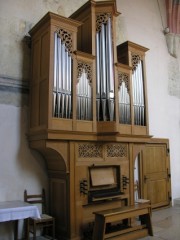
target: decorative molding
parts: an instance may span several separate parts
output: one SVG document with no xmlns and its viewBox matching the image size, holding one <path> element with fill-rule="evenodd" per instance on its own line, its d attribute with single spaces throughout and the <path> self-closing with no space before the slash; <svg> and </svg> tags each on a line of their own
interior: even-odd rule
<svg viewBox="0 0 180 240">
<path fill-rule="evenodd" d="M 128 152 L 127 144 L 123 144 L 116 143 L 112 144 L 108 144 L 107 147 L 107 157 L 116 157 L 123 158 L 127 158 Z"/>
<path fill-rule="evenodd" d="M 65 45 L 66 49 L 68 52 L 68 53 L 72 55 L 72 44 L 73 46 L 72 41 L 72 34 L 69 32 L 62 29 L 58 29 L 57 32 L 58 36 L 62 39 L 61 40 Z"/>
<path fill-rule="evenodd" d="M 91 86 L 92 82 L 92 64 L 88 64 L 84 62 L 80 61 L 78 61 L 78 67 L 77 71 L 78 69 L 78 74 L 77 78 L 79 79 L 81 76 L 83 72 L 83 70 L 86 72 L 88 80 L 89 80 L 89 83 Z"/>
<path fill-rule="evenodd" d="M 102 24 L 106 24 L 108 20 L 111 16 L 111 14 L 109 13 L 100 13 L 102 14 L 97 14 L 96 17 L 96 31 L 99 32 L 101 31 Z"/>
<path fill-rule="evenodd" d="M 119 90 L 122 84 L 122 82 L 124 82 L 128 92 L 129 94 L 129 75 L 125 73 L 122 72 L 118 72 L 118 88 Z"/>
<path fill-rule="evenodd" d="M 123 158 L 127 159 L 128 157 L 128 144 L 122 143 L 110 143 L 106 145 L 99 144 L 93 143 L 80 143 L 82 144 L 78 144 L 78 157 L 81 158 L 85 159 L 103 158 L 103 153 L 105 150 L 107 158 L 112 158 L 116 157 L 119 158 Z"/>
<path fill-rule="evenodd" d="M 102 158 L 103 154 L 103 146 L 99 144 L 87 143 L 82 143 L 84 144 L 79 144 L 78 147 L 78 152 L 79 158 Z"/>
<path fill-rule="evenodd" d="M 141 56 L 135 53 L 132 53 L 131 55 L 132 67 L 132 71 L 135 71 L 139 62 L 141 61 Z"/>
</svg>

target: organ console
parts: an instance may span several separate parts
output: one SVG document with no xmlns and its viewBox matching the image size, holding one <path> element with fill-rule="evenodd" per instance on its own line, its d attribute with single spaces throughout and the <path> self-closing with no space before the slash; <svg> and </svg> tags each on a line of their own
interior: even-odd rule
<svg viewBox="0 0 180 240">
<path fill-rule="evenodd" d="M 145 62 L 145 53 L 149 49 L 129 41 L 117 46 L 116 41 L 116 33 L 115 23 L 118 13 L 115 0 L 103 1 L 97 1 L 89 0 L 68 18 L 49 12 L 30 30 L 31 39 L 32 67 L 30 87 L 30 118 L 29 139 L 30 147 L 40 152 L 46 160 L 49 178 L 50 192 L 50 210 L 56 221 L 56 238 L 61 239 L 90 239 L 94 222 L 94 212 L 134 204 L 134 171 L 135 159 L 138 159 L 138 184 L 141 194 L 140 198 L 146 198 L 150 200 L 153 208 L 169 206 L 171 193 L 170 178 L 166 176 L 170 171 L 168 148 L 168 139 L 155 139 L 149 133 L 148 111 Z M 148 176 L 145 182 L 143 176 Z"/>
</svg>

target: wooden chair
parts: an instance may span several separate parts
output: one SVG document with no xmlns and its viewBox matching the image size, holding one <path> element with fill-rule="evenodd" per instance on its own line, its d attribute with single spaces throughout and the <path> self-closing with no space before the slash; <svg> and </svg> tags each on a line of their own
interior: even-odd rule
<svg viewBox="0 0 180 240">
<path fill-rule="evenodd" d="M 46 204 L 45 191 L 46 190 L 42 189 L 42 194 L 30 195 L 27 194 L 27 190 L 24 191 L 24 201 L 30 203 L 30 204 L 34 204 L 41 205 L 42 212 L 41 217 L 40 219 L 34 218 L 28 218 L 27 220 L 27 224 L 26 228 L 27 232 L 26 233 L 27 239 L 29 239 L 29 233 L 32 233 L 33 235 L 33 239 L 35 240 L 36 238 L 37 231 L 39 228 L 43 229 L 43 236 L 46 229 L 51 228 L 52 235 L 51 239 L 55 239 L 55 220 L 52 216 L 45 214 L 46 212 Z"/>
</svg>

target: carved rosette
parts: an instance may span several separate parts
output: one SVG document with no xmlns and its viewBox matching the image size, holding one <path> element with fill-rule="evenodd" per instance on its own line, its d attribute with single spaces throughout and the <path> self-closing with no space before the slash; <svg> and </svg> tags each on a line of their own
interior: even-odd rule
<svg viewBox="0 0 180 240">
<path fill-rule="evenodd" d="M 94 144 L 86 143 L 82 143 L 84 144 L 79 144 L 78 147 L 78 157 L 81 158 L 102 158 L 103 154 L 103 146 L 99 144 Z"/>
<path fill-rule="evenodd" d="M 118 144 L 120 143 L 116 144 L 115 143 L 113 144 L 108 144 L 107 147 L 107 157 L 116 157 L 125 158 L 123 157 L 127 158 L 128 152 L 127 144 Z"/>
<path fill-rule="evenodd" d="M 137 54 L 133 53 L 131 55 L 132 67 L 132 71 L 135 71 L 139 62 L 141 61 L 141 56 Z"/>
<path fill-rule="evenodd" d="M 69 54 L 72 55 L 72 41 L 73 43 L 72 38 L 72 34 L 70 32 L 66 31 L 63 29 L 58 29 L 57 32 L 58 35 L 61 39 L 62 43 L 66 44 L 65 45 L 65 47 Z"/>
<path fill-rule="evenodd" d="M 83 70 L 86 72 L 88 81 L 91 86 L 92 80 L 92 65 L 90 64 L 85 63 L 87 62 L 78 61 L 77 74 L 77 76 L 78 82 L 83 72 Z"/>
<path fill-rule="evenodd" d="M 122 84 L 122 82 L 124 82 L 128 92 L 129 94 L 129 88 L 130 90 L 129 85 L 129 75 L 125 73 L 121 72 L 118 72 L 118 88 L 119 90 Z"/>
<path fill-rule="evenodd" d="M 108 20 L 111 16 L 111 14 L 109 13 L 100 13 L 102 14 L 97 14 L 96 17 L 96 32 L 100 32 L 101 30 L 102 24 L 106 24 Z"/>
</svg>

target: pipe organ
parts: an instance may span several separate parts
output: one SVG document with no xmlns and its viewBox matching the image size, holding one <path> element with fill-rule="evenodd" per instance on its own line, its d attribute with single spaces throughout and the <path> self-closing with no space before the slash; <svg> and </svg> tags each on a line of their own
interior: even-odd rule
<svg viewBox="0 0 180 240">
<path fill-rule="evenodd" d="M 148 111 L 145 66 L 145 53 L 149 49 L 129 41 L 117 46 L 115 22 L 118 13 L 115 0 L 103 1 L 97 1 L 89 0 L 68 18 L 49 12 L 30 30 L 31 39 L 32 65 L 30 88 L 30 118 L 29 139 L 30 147 L 40 152 L 45 158 L 47 165 L 49 180 L 50 211 L 56 220 L 56 239 L 91 239 L 94 220 L 93 212 L 134 204 L 134 173 L 135 159 L 138 160 L 139 178 L 138 183 L 140 198 L 146 198 L 150 199 L 154 208 L 170 205 L 170 178 L 165 175 L 170 176 L 170 169 L 168 149 L 168 139 L 155 139 L 149 133 Z M 156 176 L 156 169 L 160 169 Z M 163 189 L 163 193 L 157 193 Z"/>
</svg>

